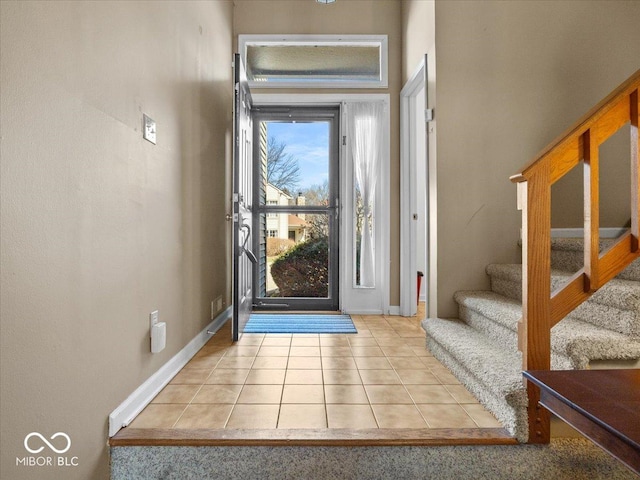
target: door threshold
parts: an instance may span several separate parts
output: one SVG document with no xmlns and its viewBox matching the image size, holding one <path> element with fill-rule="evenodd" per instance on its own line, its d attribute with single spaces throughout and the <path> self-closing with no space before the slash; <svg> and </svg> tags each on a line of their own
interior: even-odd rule
<svg viewBox="0 0 640 480">
<path fill-rule="evenodd" d="M 134 446 L 436 446 L 477 445 L 517 445 L 518 441 L 502 428 L 431 429 L 272 429 L 196 429 L 124 428 L 108 441 L 111 447 Z"/>
</svg>

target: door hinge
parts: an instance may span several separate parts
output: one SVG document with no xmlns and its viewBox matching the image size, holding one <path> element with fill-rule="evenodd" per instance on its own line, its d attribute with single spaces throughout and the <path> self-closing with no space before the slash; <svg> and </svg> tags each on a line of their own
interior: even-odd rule
<svg viewBox="0 0 640 480">
<path fill-rule="evenodd" d="M 347 138 L 345 134 L 342 139 L 342 145 L 345 146 L 347 145 L 347 140 L 346 140 Z"/>
</svg>

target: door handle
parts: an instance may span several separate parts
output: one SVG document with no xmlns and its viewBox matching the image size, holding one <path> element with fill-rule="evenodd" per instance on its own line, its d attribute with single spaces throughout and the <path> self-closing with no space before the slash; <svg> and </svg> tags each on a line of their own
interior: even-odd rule
<svg viewBox="0 0 640 480">
<path fill-rule="evenodd" d="M 244 250 L 251 234 L 251 226 L 245 223 L 242 223 L 241 227 L 240 225 L 240 230 L 246 230 L 246 234 L 242 245 L 242 247 Z"/>
<path fill-rule="evenodd" d="M 253 264 L 257 264 L 258 260 L 254 253 L 246 247 L 246 246 L 251 234 L 251 228 L 249 224 L 243 222 L 239 228 L 242 230 L 246 230 L 245 238 L 241 247 L 242 252 L 246 254 L 249 259 Z"/>
<path fill-rule="evenodd" d="M 258 260 L 254 253 L 250 250 L 245 248 L 246 247 L 242 247 L 242 251 L 246 254 L 251 263 L 256 264 L 258 263 Z"/>
</svg>

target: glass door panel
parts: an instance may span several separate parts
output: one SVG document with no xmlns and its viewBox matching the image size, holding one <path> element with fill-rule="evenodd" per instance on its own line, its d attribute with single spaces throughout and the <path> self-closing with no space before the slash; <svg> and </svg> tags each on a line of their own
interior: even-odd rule
<svg viewBox="0 0 640 480">
<path fill-rule="evenodd" d="M 299 309 L 338 309 L 338 224 L 337 220 L 338 202 L 338 108 L 318 109 L 306 107 L 289 109 L 259 110 L 255 115 L 256 169 L 254 173 L 256 205 L 254 250 L 258 252 L 259 266 L 255 273 L 256 308 Z"/>
<path fill-rule="evenodd" d="M 270 298 L 295 297 L 329 298 L 329 223 L 327 214 L 308 214 L 268 213 L 263 221 L 266 226 L 266 255 L 262 256 L 259 268 L 265 272 L 258 287 L 262 296 Z"/>
</svg>

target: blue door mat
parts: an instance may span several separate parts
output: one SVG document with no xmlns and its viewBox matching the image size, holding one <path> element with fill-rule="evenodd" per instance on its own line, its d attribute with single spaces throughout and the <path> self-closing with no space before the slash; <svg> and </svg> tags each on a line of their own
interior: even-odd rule
<svg viewBox="0 0 640 480">
<path fill-rule="evenodd" d="M 250 315 L 249 320 L 245 326 L 244 333 L 278 333 L 341 334 L 355 334 L 357 331 L 349 315 L 343 314 L 254 314 Z"/>
</svg>

